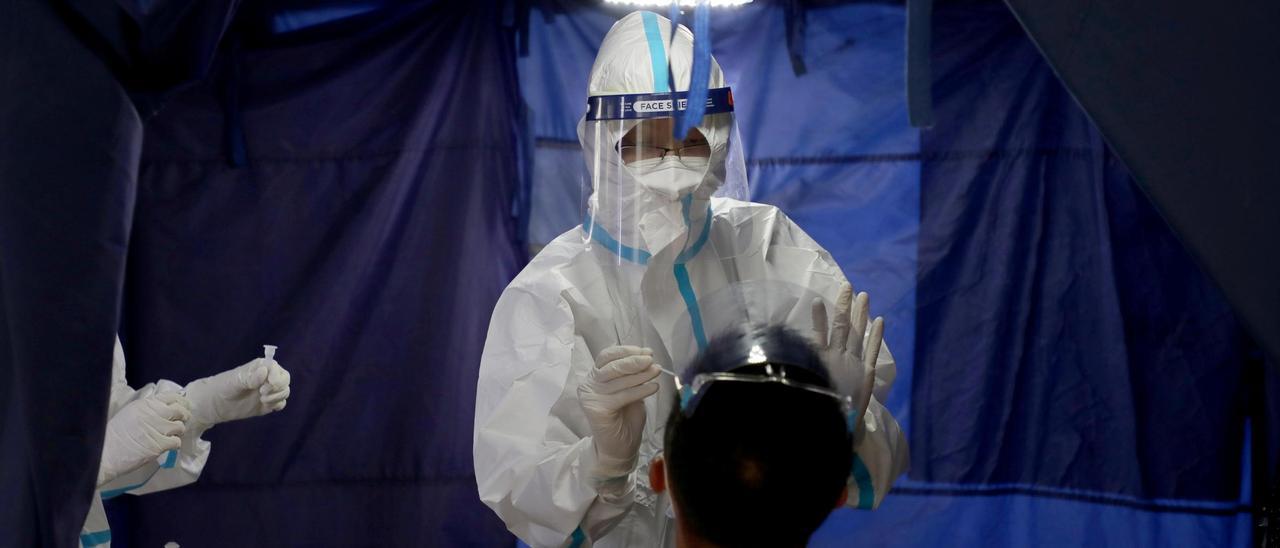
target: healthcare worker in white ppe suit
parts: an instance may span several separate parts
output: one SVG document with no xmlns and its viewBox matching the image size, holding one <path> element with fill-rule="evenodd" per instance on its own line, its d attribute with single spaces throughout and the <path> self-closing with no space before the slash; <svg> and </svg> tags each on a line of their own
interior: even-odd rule
<svg viewBox="0 0 1280 548">
<path fill-rule="evenodd" d="M 671 501 L 647 485 L 647 464 L 661 452 L 665 419 L 679 395 L 674 378 L 660 370 L 680 372 L 715 333 L 705 320 L 715 315 L 704 301 L 740 284 L 778 281 L 819 298 L 791 299 L 791 309 L 769 317 L 815 335 L 841 390 L 863 403 L 856 420 L 854 471 L 850 472 L 848 505 L 874 509 L 907 465 L 907 445 L 899 426 L 882 404 L 895 375 L 893 357 L 881 344 L 882 320 L 867 321 L 868 296 L 855 293 L 831 256 L 775 207 L 745 201 L 745 174 L 732 111 L 733 97 L 715 60 L 695 68 L 692 32 L 680 25 L 673 40 L 669 20 L 649 12 L 635 12 L 617 21 L 604 39 L 589 77 L 588 111 L 578 125 L 592 186 L 583 223 L 549 243 L 503 292 L 493 313 L 479 372 L 473 457 L 480 497 L 519 538 L 533 546 L 675 546 Z M 707 74 L 706 114 L 683 139 L 674 139 L 672 129 L 685 106 L 692 72 Z"/>
<path fill-rule="evenodd" d="M 188 383 L 185 387 L 167 380 L 147 384 L 136 390 L 127 384 L 124 352 L 118 337 L 114 349 L 107 425 L 95 492 L 81 535 L 81 547 L 86 548 L 110 548 L 111 534 L 102 502 L 124 493 L 139 495 L 180 487 L 197 480 L 210 455 L 211 443 L 201 438 L 204 432 L 220 423 L 263 415 L 285 408 L 290 391 L 290 373 L 271 357 L 258 358 L 238 367 Z"/>
</svg>

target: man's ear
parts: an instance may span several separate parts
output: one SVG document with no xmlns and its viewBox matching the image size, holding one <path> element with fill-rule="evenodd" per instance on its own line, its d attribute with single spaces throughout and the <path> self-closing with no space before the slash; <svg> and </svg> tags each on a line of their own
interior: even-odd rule
<svg viewBox="0 0 1280 548">
<path fill-rule="evenodd" d="M 835 508 L 838 509 L 846 505 L 848 498 L 849 491 L 847 486 L 843 488 L 843 489 L 836 503 Z M 651 468 L 651 476 L 652 474 L 652 466 Z"/>
<path fill-rule="evenodd" d="M 660 493 L 665 492 L 667 488 L 666 483 L 665 462 L 662 456 L 655 456 L 650 463 L 648 471 L 649 477 L 649 485 L 655 492 Z"/>
</svg>

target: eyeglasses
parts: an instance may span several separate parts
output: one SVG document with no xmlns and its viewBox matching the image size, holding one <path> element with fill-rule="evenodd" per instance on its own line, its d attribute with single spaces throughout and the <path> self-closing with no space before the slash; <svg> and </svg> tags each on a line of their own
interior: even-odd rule
<svg viewBox="0 0 1280 548">
<path fill-rule="evenodd" d="M 711 148 L 708 143 L 699 143 L 677 148 L 669 148 L 640 145 L 619 145 L 618 150 L 625 163 L 633 163 L 644 160 L 662 159 L 674 152 L 681 160 L 692 159 L 704 160 L 709 158 Z"/>
</svg>

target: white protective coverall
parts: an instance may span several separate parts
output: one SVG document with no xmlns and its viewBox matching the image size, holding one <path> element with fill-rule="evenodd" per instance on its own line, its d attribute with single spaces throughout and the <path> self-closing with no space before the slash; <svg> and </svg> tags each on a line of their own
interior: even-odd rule
<svg viewBox="0 0 1280 548">
<path fill-rule="evenodd" d="M 712 335 L 695 326 L 699 296 L 713 294 L 734 283 L 775 280 L 798 285 L 833 303 L 846 279 L 830 255 L 774 206 L 713 196 L 742 166 L 725 165 L 731 161 L 732 113 L 707 115 L 697 127 L 711 144 L 710 166 L 694 188 L 672 190 L 643 184 L 624 166 L 615 146 L 636 121 L 619 124 L 581 121 L 578 130 L 594 186 L 586 222 L 551 241 L 503 292 L 492 315 L 478 380 L 473 454 L 479 494 L 517 536 L 532 546 L 674 546 L 675 529 L 669 499 L 648 486 L 647 463 L 662 451 L 663 427 L 677 395 L 672 378 L 661 375 L 659 392 L 643 401 L 646 417 L 637 466 L 620 489 L 611 484 L 607 493 L 590 476 L 597 459 L 589 425 L 578 400 L 578 390 L 602 349 L 615 345 L 651 347 L 654 361 L 665 367 L 684 367 L 697 354 L 687 341 Z M 668 92 L 667 62 L 675 91 L 687 91 L 692 66 L 692 33 L 681 25 L 672 42 L 670 21 L 655 14 L 637 11 L 618 21 L 604 39 L 589 78 L 589 96 Z M 877 360 L 874 396 L 863 419 L 866 430 L 856 444 L 855 467 L 850 476 L 849 506 L 876 508 L 894 480 L 907 468 L 907 445 L 899 426 L 882 403 L 893 381 L 896 365 L 885 347 Z M 812 327 L 808 301 L 786 316 L 803 333 Z M 724 76 L 713 59 L 708 88 L 725 88 Z"/>
<path fill-rule="evenodd" d="M 200 438 L 201 432 L 189 431 L 182 439 L 181 449 L 162 455 L 163 462 L 152 461 L 99 487 L 94 495 L 89 512 L 81 533 L 81 545 L 85 548 L 109 548 L 111 536 L 103 501 L 125 493 L 137 495 L 161 491 L 189 484 L 197 480 L 207 461 L 211 448 L 211 443 Z M 182 386 L 167 380 L 147 384 L 136 390 L 127 385 L 124 352 L 118 337 L 113 352 L 111 393 L 109 403 L 108 420 L 127 404 L 137 399 L 160 393 L 182 391 Z"/>
</svg>

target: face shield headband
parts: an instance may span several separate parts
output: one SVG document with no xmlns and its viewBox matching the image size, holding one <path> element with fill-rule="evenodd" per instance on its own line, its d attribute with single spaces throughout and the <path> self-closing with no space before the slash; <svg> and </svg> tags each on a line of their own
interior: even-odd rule
<svg viewBox="0 0 1280 548">
<path fill-rule="evenodd" d="M 839 406 L 844 417 L 848 432 L 853 436 L 860 412 L 852 397 L 823 386 L 813 384 L 789 377 L 787 373 L 789 368 L 804 368 L 768 359 L 758 345 L 753 347 L 748 363 L 736 369 L 753 368 L 752 372 L 737 372 L 733 371 L 701 373 L 694 376 L 687 384 L 682 382 L 679 377 L 674 378 L 680 395 L 680 411 L 687 419 L 693 416 L 702 397 L 714 383 L 734 383 L 775 384 L 825 397 L 832 398 Z"/>
<path fill-rule="evenodd" d="M 673 92 L 671 93 L 653 93 L 592 96 L 588 98 L 588 109 L 585 121 L 623 120 L 665 118 L 676 116 L 687 109 L 689 92 Z M 720 114 L 733 112 L 732 90 L 728 87 L 708 90 L 704 115 Z"/>
</svg>

